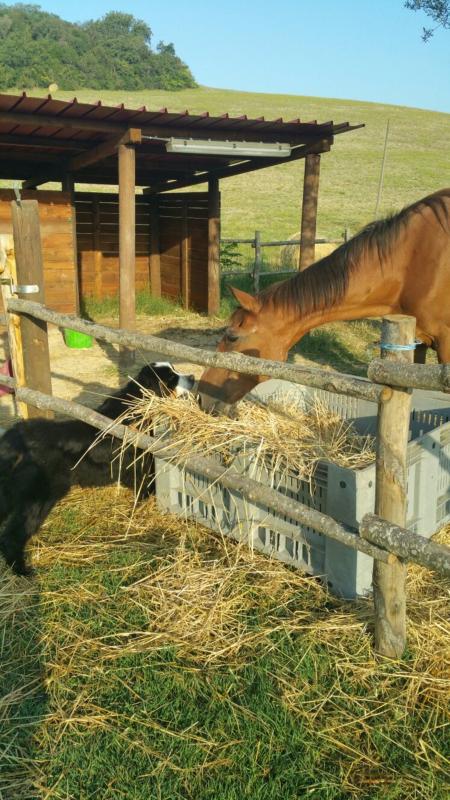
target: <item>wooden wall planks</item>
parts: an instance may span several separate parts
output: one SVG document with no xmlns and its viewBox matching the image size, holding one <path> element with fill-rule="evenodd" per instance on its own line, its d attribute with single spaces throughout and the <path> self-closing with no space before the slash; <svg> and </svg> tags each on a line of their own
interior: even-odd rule
<svg viewBox="0 0 450 800">
<path fill-rule="evenodd" d="M 208 298 L 208 204 L 206 192 L 160 195 L 156 200 L 159 223 L 159 238 L 161 281 L 161 293 L 173 299 L 182 298 L 182 256 L 189 263 L 188 293 L 188 307 L 201 311 L 207 310 Z M 119 249 L 118 198 L 116 194 L 96 193 L 75 193 L 77 247 L 80 295 L 100 298 L 117 295 L 119 287 Z M 22 192 L 23 199 L 38 199 L 43 256 L 45 293 L 47 305 L 55 310 L 67 313 L 76 312 L 76 273 L 74 259 L 71 198 L 69 193 L 56 191 L 30 190 Z M 136 195 L 136 290 L 150 289 L 151 217 L 151 196 Z M 13 190 L 0 190 L 0 233 L 12 233 L 11 202 L 15 196 Z M 181 245 L 184 236 L 185 250 L 183 255 Z"/>
<path fill-rule="evenodd" d="M 39 203 L 39 214 L 44 270 L 44 281 L 46 302 L 49 307 L 61 312 L 73 312 L 75 308 L 76 296 L 75 271 L 72 226 L 72 212 L 69 193 L 59 192 L 36 191 L 22 191 L 22 199 L 37 199 Z M 11 203 L 15 198 L 14 191 L 2 189 L 0 193 L 0 233 L 12 233 L 12 224 Z"/>
</svg>

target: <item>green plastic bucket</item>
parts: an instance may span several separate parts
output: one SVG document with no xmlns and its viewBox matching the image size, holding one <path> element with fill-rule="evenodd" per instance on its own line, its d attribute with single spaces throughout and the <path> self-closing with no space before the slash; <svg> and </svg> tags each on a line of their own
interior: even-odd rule
<svg viewBox="0 0 450 800">
<path fill-rule="evenodd" d="M 91 336 L 80 332 L 75 331 L 71 329 L 64 329 L 64 332 L 63 332 L 65 344 L 70 348 L 79 349 L 83 349 L 92 347 L 93 340 Z"/>
</svg>

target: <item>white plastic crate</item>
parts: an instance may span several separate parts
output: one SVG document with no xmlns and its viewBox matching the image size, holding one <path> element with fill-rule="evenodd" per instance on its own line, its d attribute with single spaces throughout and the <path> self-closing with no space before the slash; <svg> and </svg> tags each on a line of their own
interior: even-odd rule
<svg viewBox="0 0 450 800">
<path fill-rule="evenodd" d="M 160 506 L 167 511 L 195 519 L 210 528 L 231 537 L 312 575 L 321 576 L 336 594 L 350 598 L 369 593 L 372 581 L 372 558 L 331 539 L 315 530 L 272 512 L 266 507 L 245 501 L 239 494 L 223 488 L 209 479 L 156 459 L 156 493 Z M 411 417 L 411 440 L 408 446 L 408 528 L 428 538 L 450 518 L 450 408 L 445 405 L 450 399 L 444 395 L 414 392 L 413 403 L 416 407 Z M 326 462 L 318 463 L 312 484 L 295 474 L 279 475 L 261 467 L 256 474 L 251 458 L 240 456 L 234 462 L 233 469 L 325 513 L 356 531 L 363 515 L 374 510 L 375 492 L 375 463 L 360 469 L 349 469 Z M 351 420 L 360 433 L 374 432 L 376 428 L 376 405 L 320 390 L 307 389 L 281 381 L 271 380 L 260 385 L 252 394 L 260 402 L 272 402 L 287 392 L 303 408 L 317 396 L 332 410 Z"/>
</svg>

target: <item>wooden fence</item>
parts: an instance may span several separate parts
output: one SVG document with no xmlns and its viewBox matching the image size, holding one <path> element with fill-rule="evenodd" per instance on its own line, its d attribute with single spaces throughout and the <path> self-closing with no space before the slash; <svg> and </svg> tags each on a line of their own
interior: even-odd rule
<svg viewBox="0 0 450 800">
<path fill-rule="evenodd" d="M 258 293 L 260 285 L 260 277 L 263 276 L 280 274 L 284 275 L 295 274 L 299 271 L 300 265 L 295 269 L 286 269 L 262 271 L 263 259 L 262 252 L 264 247 L 301 246 L 301 239 L 263 241 L 261 231 L 256 230 L 253 238 L 221 238 L 220 244 L 246 244 L 251 245 L 255 252 L 253 268 L 250 270 L 222 270 L 222 277 L 230 277 L 246 275 L 250 275 L 253 281 L 255 293 Z M 319 238 L 314 239 L 314 244 L 341 244 L 349 240 L 349 229 L 345 228 L 342 238 L 337 239 Z"/>
<path fill-rule="evenodd" d="M 167 460 L 177 456 L 176 451 L 161 450 L 152 438 L 111 420 L 77 403 L 53 397 L 49 388 L 50 364 L 47 337 L 47 322 L 86 333 L 98 340 L 156 352 L 168 357 L 207 366 L 223 367 L 247 374 L 263 374 L 330 391 L 376 401 L 378 405 L 375 514 L 366 515 L 360 525 L 359 535 L 326 515 L 203 457 L 194 456 L 181 460 L 185 467 L 240 493 L 243 497 L 291 518 L 374 558 L 374 583 L 375 648 L 381 655 L 398 658 L 402 655 L 406 641 L 406 606 L 405 583 L 407 561 L 421 564 L 442 574 L 450 575 L 450 549 L 432 542 L 405 529 L 406 511 L 406 459 L 411 397 L 409 386 L 450 392 L 450 366 L 414 366 L 412 362 L 416 320 L 409 317 L 390 317 L 383 320 L 382 341 L 384 357 L 372 363 L 369 371 L 370 381 L 317 369 L 247 357 L 237 353 L 221 353 L 206 351 L 152 336 L 111 328 L 52 311 L 42 303 L 27 300 L 25 283 L 42 284 L 42 264 L 36 249 L 39 245 L 38 219 L 31 207 L 23 203 L 15 211 L 16 286 L 12 293 L 20 296 L 6 298 L 7 319 L 16 380 L 1 377 L 2 384 L 14 387 L 25 416 L 36 413 L 36 409 L 48 415 L 57 412 L 82 420 L 96 428 Z M 26 242 L 34 244 L 32 248 L 23 246 Z"/>
</svg>

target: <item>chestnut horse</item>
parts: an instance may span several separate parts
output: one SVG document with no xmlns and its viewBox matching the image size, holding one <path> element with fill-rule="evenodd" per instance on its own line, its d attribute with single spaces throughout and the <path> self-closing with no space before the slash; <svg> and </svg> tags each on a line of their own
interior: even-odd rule
<svg viewBox="0 0 450 800">
<path fill-rule="evenodd" d="M 238 289 L 230 288 L 239 305 L 232 315 L 225 333 L 217 348 L 221 352 L 233 351 L 260 358 L 285 361 L 290 348 L 312 329 L 329 322 L 381 316 L 393 313 L 412 315 L 417 319 L 417 336 L 426 346 L 436 349 L 440 363 L 450 363 L 450 189 L 444 189 L 421 200 L 386 219 L 373 222 L 332 253 L 289 279 L 270 286 L 256 297 Z M 266 377 L 252 376 L 217 368 L 207 368 L 198 384 L 203 408 L 210 408 L 215 402 L 234 403 Z"/>
</svg>

